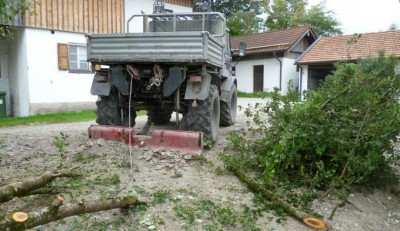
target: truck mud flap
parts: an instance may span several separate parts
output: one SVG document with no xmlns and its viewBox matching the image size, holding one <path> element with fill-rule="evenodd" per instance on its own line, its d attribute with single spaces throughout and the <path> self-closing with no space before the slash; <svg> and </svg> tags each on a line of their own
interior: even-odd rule
<svg viewBox="0 0 400 231">
<path fill-rule="evenodd" d="M 203 133 L 201 132 L 169 130 L 154 130 L 150 136 L 142 135 L 136 135 L 134 128 L 115 126 L 97 125 L 93 125 L 88 128 L 89 138 L 93 140 L 97 140 L 101 138 L 107 140 L 122 142 L 133 147 L 142 147 L 147 146 L 155 151 L 164 150 L 177 151 L 179 152 L 200 155 L 203 150 Z"/>
<path fill-rule="evenodd" d="M 111 85 L 109 81 L 108 82 L 108 77 L 106 76 L 102 73 L 96 73 L 93 80 L 91 89 L 90 91 L 91 95 L 108 96 L 110 92 L 111 88 Z"/>
<path fill-rule="evenodd" d="M 210 74 L 205 74 L 207 75 L 199 76 L 192 76 L 188 79 L 187 84 L 185 95 L 185 99 L 187 100 L 196 99 L 200 100 L 204 100 L 208 97 L 211 80 L 212 78 Z"/>
</svg>

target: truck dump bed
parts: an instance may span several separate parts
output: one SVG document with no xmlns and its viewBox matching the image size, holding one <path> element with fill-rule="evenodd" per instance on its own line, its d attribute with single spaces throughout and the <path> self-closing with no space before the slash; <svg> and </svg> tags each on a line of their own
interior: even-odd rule
<svg viewBox="0 0 400 231">
<path fill-rule="evenodd" d="M 88 35 L 88 58 L 89 62 L 108 64 L 117 63 L 152 63 L 156 62 L 169 63 L 207 63 L 221 68 L 223 64 L 223 44 L 207 32 L 146 32 L 144 33 L 99 34 Z"/>
</svg>

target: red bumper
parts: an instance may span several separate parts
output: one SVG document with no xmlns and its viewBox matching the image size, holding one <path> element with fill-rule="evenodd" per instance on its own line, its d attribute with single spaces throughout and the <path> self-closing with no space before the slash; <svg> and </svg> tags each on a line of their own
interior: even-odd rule
<svg viewBox="0 0 400 231">
<path fill-rule="evenodd" d="M 141 147 L 148 146 L 156 151 L 161 150 L 166 150 L 177 151 L 186 153 L 199 154 L 203 151 L 203 133 L 200 132 L 169 130 L 154 130 L 151 136 L 140 135 L 136 135 L 133 128 L 115 126 L 95 125 L 89 126 L 89 138 L 95 140 L 100 139 L 118 141 L 134 147 Z"/>
</svg>

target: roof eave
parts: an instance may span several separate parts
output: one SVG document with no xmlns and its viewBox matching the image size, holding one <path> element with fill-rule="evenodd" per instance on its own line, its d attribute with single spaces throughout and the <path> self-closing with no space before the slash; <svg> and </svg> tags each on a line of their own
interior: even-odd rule
<svg viewBox="0 0 400 231">
<path fill-rule="evenodd" d="M 313 35 L 314 39 L 318 39 L 319 37 L 316 36 L 316 34 L 312 28 L 311 26 L 304 34 L 303 32 L 303 35 L 298 38 L 298 40 L 294 43 L 293 44 L 288 50 L 291 51 L 305 36 L 309 33 L 311 33 Z"/>
<path fill-rule="evenodd" d="M 314 47 L 315 47 L 315 46 L 322 38 L 322 36 L 320 36 L 314 41 L 315 42 L 311 44 L 303 53 L 295 62 L 295 64 L 300 64 L 301 59 Z"/>
<path fill-rule="evenodd" d="M 246 55 L 261 54 L 269 53 L 280 52 L 284 52 L 288 50 L 289 49 L 275 49 L 275 50 L 259 51 L 254 52 L 250 52 L 246 51 Z M 233 56 L 236 57 L 240 54 L 239 53 L 238 50 L 234 50 L 234 52 Z"/>
</svg>

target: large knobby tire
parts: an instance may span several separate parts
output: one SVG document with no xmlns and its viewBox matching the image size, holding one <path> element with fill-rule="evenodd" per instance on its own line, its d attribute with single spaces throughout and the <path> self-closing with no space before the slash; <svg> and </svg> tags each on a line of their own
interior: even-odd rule
<svg viewBox="0 0 400 231">
<path fill-rule="evenodd" d="M 170 107 L 165 107 L 157 106 L 157 107 L 153 109 L 148 111 L 147 116 L 148 114 L 148 118 L 153 124 L 158 125 L 164 124 L 169 122 L 171 120 L 173 109 Z"/>
<path fill-rule="evenodd" d="M 237 109 L 237 88 L 235 84 L 234 83 L 230 90 L 229 98 L 228 102 L 221 101 L 221 108 L 220 125 L 223 126 L 230 126 L 235 124 Z"/>
<path fill-rule="evenodd" d="M 129 126 L 128 110 L 124 110 L 125 117 L 123 122 L 122 120 L 121 111 L 118 104 L 119 101 L 118 96 L 118 91 L 113 87 L 110 92 L 109 96 L 99 96 L 99 100 L 96 103 L 97 107 L 96 112 L 97 117 L 96 122 L 100 125 L 125 126 Z M 136 112 L 132 111 L 131 114 L 131 126 L 132 128 L 135 124 Z"/>
<path fill-rule="evenodd" d="M 201 131 L 208 138 L 214 143 L 217 139 L 218 129 L 219 131 L 220 117 L 220 105 L 218 89 L 214 84 L 210 86 L 209 94 L 206 100 L 201 101 L 197 100 L 197 106 L 193 108 L 190 103 L 188 112 L 185 119 L 185 126 L 188 130 L 195 131 Z"/>
</svg>

